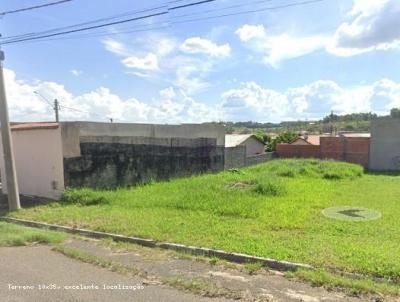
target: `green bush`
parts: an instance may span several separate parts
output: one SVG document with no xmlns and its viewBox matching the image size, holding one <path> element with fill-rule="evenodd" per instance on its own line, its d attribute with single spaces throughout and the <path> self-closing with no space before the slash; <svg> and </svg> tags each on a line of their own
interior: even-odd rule
<svg viewBox="0 0 400 302">
<path fill-rule="evenodd" d="M 85 206 L 97 205 L 102 204 L 108 204 L 109 200 L 102 194 L 92 189 L 87 188 L 83 188 L 81 189 L 67 189 L 63 194 L 61 200 L 62 203 L 71 204 L 75 204 Z"/>
</svg>

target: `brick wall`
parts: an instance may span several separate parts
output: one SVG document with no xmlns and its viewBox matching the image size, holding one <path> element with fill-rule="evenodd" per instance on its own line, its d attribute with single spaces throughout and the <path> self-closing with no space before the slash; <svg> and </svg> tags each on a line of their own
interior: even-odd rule
<svg viewBox="0 0 400 302">
<path fill-rule="evenodd" d="M 301 158 L 319 158 L 320 156 L 320 146 L 316 145 L 300 145 L 282 144 L 278 144 L 276 148 L 277 155 L 282 158 L 300 157 Z"/>
<path fill-rule="evenodd" d="M 279 157 L 286 158 L 296 157 L 305 158 L 316 158 L 340 160 L 362 165 L 363 167 L 368 167 L 369 159 L 369 145 L 370 139 L 366 137 L 320 137 L 320 145 L 302 145 L 280 144 L 277 145 L 277 153 Z"/>
<path fill-rule="evenodd" d="M 326 159 L 331 159 L 340 160 L 352 163 L 359 164 L 365 167 L 368 167 L 369 159 L 369 145 L 370 139 L 365 137 L 321 137 L 320 144 L 321 142 L 321 158 Z"/>
</svg>

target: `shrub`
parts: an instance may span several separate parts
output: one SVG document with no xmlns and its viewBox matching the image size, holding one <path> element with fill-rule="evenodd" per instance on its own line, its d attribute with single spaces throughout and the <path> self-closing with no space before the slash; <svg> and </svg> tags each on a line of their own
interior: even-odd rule
<svg viewBox="0 0 400 302">
<path fill-rule="evenodd" d="M 109 200 L 102 195 L 101 193 L 89 188 L 84 188 L 80 189 L 67 189 L 63 194 L 61 200 L 62 203 L 82 205 L 82 206 L 86 206 L 102 204 L 108 204 Z"/>
</svg>

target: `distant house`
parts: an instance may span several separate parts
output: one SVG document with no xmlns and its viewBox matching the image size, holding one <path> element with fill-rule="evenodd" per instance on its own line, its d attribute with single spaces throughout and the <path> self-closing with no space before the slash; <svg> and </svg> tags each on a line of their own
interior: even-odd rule
<svg viewBox="0 0 400 302">
<path fill-rule="evenodd" d="M 234 148 L 240 146 L 244 146 L 246 150 L 246 157 L 253 156 L 265 153 L 265 146 L 263 142 L 254 135 L 250 134 L 231 134 L 225 136 L 225 148 Z"/>
<path fill-rule="evenodd" d="M 303 136 L 299 136 L 297 139 L 290 143 L 292 145 L 320 145 L 320 136 L 318 135 L 301 135 Z"/>
</svg>

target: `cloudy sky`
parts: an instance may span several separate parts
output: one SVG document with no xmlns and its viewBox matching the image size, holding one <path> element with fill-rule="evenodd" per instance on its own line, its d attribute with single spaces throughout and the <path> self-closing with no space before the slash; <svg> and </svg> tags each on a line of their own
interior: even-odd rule
<svg viewBox="0 0 400 302">
<path fill-rule="evenodd" d="M 306 4 L 299 0 L 218 0 L 201 6 L 171 10 L 168 14 L 113 26 L 42 41 L 28 42 L 2 46 L 6 54 L 5 74 L 11 119 L 15 121 L 51 120 L 53 115 L 51 106 L 34 92 L 38 92 L 49 100 L 57 98 L 62 105 L 61 118 L 65 120 L 85 120 L 106 121 L 111 118 L 118 122 L 187 123 L 213 121 L 244 121 L 275 122 L 284 120 L 313 119 L 325 116 L 332 110 L 339 114 L 371 111 L 385 115 L 392 107 L 400 107 L 400 0 L 323 0 Z M 190 0 L 168 1 L 92 0 L 75 0 L 61 5 L 4 16 L 0 21 L 0 31 L 4 37 L 47 30 L 106 17 L 128 13 L 124 18 L 131 18 L 156 12 L 152 9 L 166 4 L 170 7 L 198 1 Z M 47 2 L 43 0 L 1 0 L 0 12 L 12 9 Z M 145 14 L 131 14 L 138 10 L 146 10 Z"/>
</svg>

